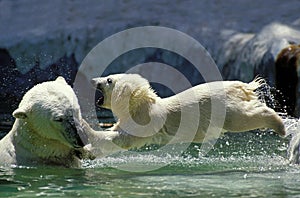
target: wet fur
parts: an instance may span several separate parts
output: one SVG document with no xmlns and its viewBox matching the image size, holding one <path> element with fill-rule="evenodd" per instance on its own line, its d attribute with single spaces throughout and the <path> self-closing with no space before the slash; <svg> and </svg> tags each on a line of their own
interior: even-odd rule
<svg viewBox="0 0 300 198">
<path fill-rule="evenodd" d="M 93 79 L 102 85 L 109 77 L 115 82 L 109 87 L 105 86 L 102 90 L 107 97 L 105 108 L 111 108 L 114 114 L 118 117 L 118 121 L 110 130 L 120 131 L 123 133 L 128 133 L 131 137 L 136 137 L 136 141 L 140 141 L 151 142 L 160 141 L 158 137 L 163 137 L 169 140 L 176 136 L 180 142 L 188 141 L 193 134 L 192 142 L 201 142 L 205 139 L 217 138 L 220 134 L 216 133 L 212 130 L 207 132 L 211 124 L 213 129 L 220 129 L 224 132 L 228 131 L 235 132 L 240 132 L 263 128 L 271 128 L 281 135 L 285 134 L 284 126 L 281 119 L 274 110 L 271 109 L 259 100 L 259 92 L 255 91 L 265 83 L 263 79 L 257 78 L 249 83 L 245 83 L 238 81 L 227 81 L 206 83 L 191 88 L 173 96 L 166 98 L 160 98 L 152 89 L 147 80 L 136 74 L 119 74 L 106 77 Z M 226 106 L 226 115 L 224 124 L 220 123 L 211 123 L 211 110 L 212 98 L 220 104 Z M 179 135 L 176 133 L 181 122 L 181 114 L 186 110 L 185 121 L 181 126 L 181 131 Z M 199 112 L 194 111 L 194 108 L 199 108 Z M 221 94 L 223 90 L 227 95 Z M 201 116 L 197 115 L 200 111 Z M 194 130 L 196 133 L 189 132 Z"/>
</svg>

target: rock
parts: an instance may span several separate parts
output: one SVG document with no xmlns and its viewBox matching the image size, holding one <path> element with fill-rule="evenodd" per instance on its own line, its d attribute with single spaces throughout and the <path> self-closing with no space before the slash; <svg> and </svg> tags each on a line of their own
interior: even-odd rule
<svg viewBox="0 0 300 198">
<path fill-rule="evenodd" d="M 250 45 L 250 40 L 255 34 L 241 35 L 237 32 L 257 32 L 267 24 L 276 20 L 285 24 L 300 25 L 299 14 L 293 9 L 300 6 L 300 2 L 296 0 L 291 0 L 287 3 L 279 0 L 268 0 L 258 3 L 248 0 L 239 3 L 234 0 L 222 1 L 180 1 L 175 4 L 172 2 L 151 0 L 146 2 L 129 0 L 125 1 L 114 0 L 105 2 L 93 1 L 72 1 L 63 3 L 59 0 L 47 1 L 32 0 L 20 1 L 0 0 L 0 70 L 2 74 L 0 81 L 0 113 L 10 114 L 17 106 L 23 94 L 35 84 L 48 80 L 53 80 L 56 76 L 61 75 L 67 79 L 68 83 L 72 84 L 76 73 L 80 64 L 92 48 L 104 39 L 120 31 L 133 27 L 150 25 L 170 27 L 183 32 L 199 41 L 212 55 L 218 62 L 226 78 L 239 78 L 245 81 L 249 80 L 254 74 L 260 70 L 256 63 L 247 69 L 238 69 L 235 65 L 233 70 L 227 66 L 233 64 L 237 56 L 230 50 L 219 50 L 224 43 L 224 39 L 220 33 L 227 29 L 233 30 L 232 39 L 225 46 L 233 45 L 230 49 L 234 50 L 236 41 L 240 42 L 240 46 L 245 44 Z M 123 71 L 134 64 L 143 62 L 158 61 L 175 66 L 181 72 L 188 77 L 193 85 L 203 81 L 198 72 L 183 58 L 166 51 L 150 49 L 135 50 L 139 57 L 128 54 L 115 60 L 105 72 L 110 73 Z M 155 85 L 162 97 L 173 93 L 163 86 Z M 264 53 L 265 57 L 272 57 L 272 51 Z M 225 62 L 220 58 L 219 53 L 224 53 Z M 272 62 L 266 61 L 266 64 L 272 65 Z M 271 67 L 267 67 L 267 74 Z M 226 36 L 225 41 L 230 38 Z M 269 6 L 274 4 L 278 6 Z"/>
<path fill-rule="evenodd" d="M 288 114 L 294 116 L 299 116 L 300 110 L 300 67 L 300 45 L 290 44 L 290 45 L 280 51 L 280 52 L 277 56 L 275 63 L 276 87 L 282 94 L 281 102 L 286 108 Z"/>
<path fill-rule="evenodd" d="M 300 43 L 300 31 L 294 28 L 278 23 L 273 23 L 263 28 L 261 31 L 256 34 L 250 34 L 231 32 L 223 32 L 223 35 L 225 42 L 219 52 L 220 55 L 216 58 L 217 63 L 222 71 L 224 78 L 229 79 L 237 79 L 246 81 L 250 81 L 257 76 L 261 76 L 266 79 L 269 84 L 276 87 L 281 93 L 276 95 L 280 105 L 275 108 L 279 111 L 286 111 L 289 115 L 296 116 L 300 114 L 298 107 L 300 103 L 300 98 L 296 98 L 299 94 L 297 82 L 300 74 L 297 68 L 300 65 L 298 61 L 300 56 L 299 47 L 294 43 Z"/>
</svg>

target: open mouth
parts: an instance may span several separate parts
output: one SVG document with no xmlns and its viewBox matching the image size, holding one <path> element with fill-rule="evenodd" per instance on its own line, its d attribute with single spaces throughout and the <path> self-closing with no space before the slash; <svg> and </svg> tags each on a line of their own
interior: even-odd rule
<svg viewBox="0 0 300 198">
<path fill-rule="evenodd" d="M 101 84 L 99 82 L 98 78 L 95 78 L 91 80 L 91 83 L 95 89 L 96 90 L 95 95 L 95 106 L 100 107 L 104 104 L 104 97 L 103 92 L 101 88 Z"/>
<path fill-rule="evenodd" d="M 102 91 L 98 89 L 96 89 L 95 98 L 95 102 L 96 100 L 95 104 L 97 107 L 101 107 L 103 105 L 104 101 L 104 96 Z"/>
</svg>

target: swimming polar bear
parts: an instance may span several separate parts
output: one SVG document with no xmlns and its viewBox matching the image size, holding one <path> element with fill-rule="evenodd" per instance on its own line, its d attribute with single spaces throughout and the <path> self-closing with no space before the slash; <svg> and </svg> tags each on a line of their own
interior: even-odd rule
<svg viewBox="0 0 300 198">
<path fill-rule="evenodd" d="M 118 122 L 108 130 L 119 131 L 130 134 L 140 139 L 146 141 L 148 136 L 149 141 L 153 141 L 151 137 L 164 135 L 171 137 L 178 136 L 176 133 L 181 126 L 181 133 L 178 142 L 190 140 L 194 142 L 203 142 L 207 138 L 206 135 L 211 136 L 207 139 L 218 138 L 220 134 L 206 134 L 210 124 L 217 129 L 221 129 L 223 133 L 227 131 L 234 132 L 240 132 L 263 128 L 270 128 L 281 135 L 285 135 L 285 128 L 281 118 L 276 112 L 259 100 L 259 95 L 255 90 L 261 86 L 265 82 L 261 79 L 257 79 L 249 83 L 245 83 L 238 81 L 230 81 L 212 82 L 199 85 L 167 98 L 161 98 L 155 93 L 146 79 L 137 74 L 116 74 L 105 77 L 101 77 L 92 79 L 92 84 L 103 93 L 97 102 L 98 105 L 104 108 L 111 109 L 114 115 L 118 117 Z M 226 106 L 226 115 L 224 123 L 210 123 L 212 102 Z M 181 115 L 185 115 L 185 123 L 181 124 L 182 119 Z M 195 129 L 195 134 L 186 134 L 190 131 Z M 140 141 L 136 140 L 131 143 L 136 144 Z M 128 142 L 128 148 L 133 146 Z M 194 111 L 197 107 L 200 111 Z M 186 136 L 195 135 L 191 138 Z"/>
<path fill-rule="evenodd" d="M 0 165 L 60 165 L 68 167 L 78 167 L 81 163 L 81 159 L 86 158 L 90 159 L 94 157 L 84 147 L 84 143 L 80 136 L 81 131 L 81 117 L 80 108 L 75 94 L 71 88 L 62 77 L 58 77 L 55 81 L 44 82 L 35 86 L 25 94 L 17 109 L 12 113 L 16 119 L 11 130 L 0 142 Z"/>
</svg>

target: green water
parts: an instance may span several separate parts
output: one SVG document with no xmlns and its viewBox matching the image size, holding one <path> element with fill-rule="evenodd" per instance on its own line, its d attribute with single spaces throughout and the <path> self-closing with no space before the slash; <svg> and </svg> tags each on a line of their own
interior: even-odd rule
<svg viewBox="0 0 300 198">
<path fill-rule="evenodd" d="M 68 197 L 300 197 L 300 167 L 295 165 L 289 165 L 285 158 L 288 139 L 283 139 L 273 134 L 257 132 L 248 132 L 237 134 L 229 134 L 220 139 L 212 150 L 205 156 L 199 154 L 200 145 L 194 144 L 189 146 L 185 153 L 179 156 L 168 154 L 162 156 L 144 155 L 143 152 L 152 148 L 145 148 L 134 155 L 119 154 L 101 159 L 84 162 L 83 168 L 77 169 L 72 169 L 57 167 L 0 167 L 0 197 L 33 197 L 37 196 Z M 146 172 L 130 172 L 118 169 L 125 166 L 133 168 L 138 167 L 151 167 L 156 164 L 162 168 Z"/>
</svg>

